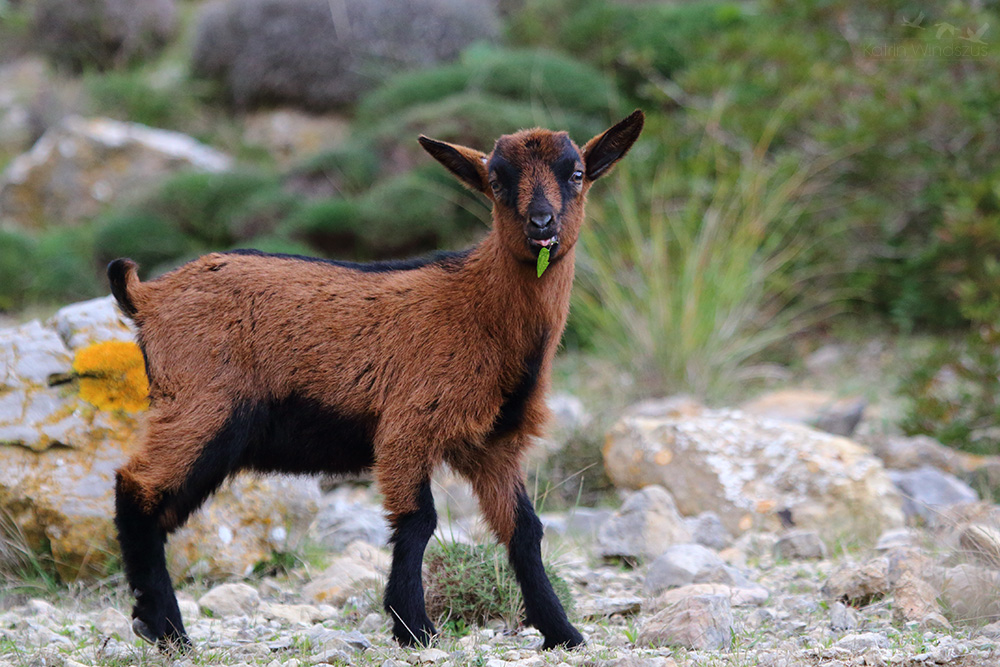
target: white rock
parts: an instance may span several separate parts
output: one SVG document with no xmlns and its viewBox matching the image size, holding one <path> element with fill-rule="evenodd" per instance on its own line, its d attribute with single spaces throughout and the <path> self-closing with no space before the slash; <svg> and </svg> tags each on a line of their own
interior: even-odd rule
<svg viewBox="0 0 1000 667">
<path fill-rule="evenodd" d="M 128 641 L 132 639 L 131 621 L 126 616 L 116 609 L 109 607 L 99 613 L 95 619 L 94 624 L 95 628 L 103 635 L 109 636 Z"/>
<path fill-rule="evenodd" d="M 68 305 L 62 308 L 48 321 L 48 325 L 55 329 L 70 350 L 75 350 L 94 343 L 109 341 L 135 341 L 135 336 L 127 321 L 121 314 L 113 297 L 108 296 Z"/>
<path fill-rule="evenodd" d="M 884 634 L 872 632 L 854 633 L 846 635 L 835 643 L 836 647 L 855 653 L 861 653 L 874 648 L 889 648 L 890 644 L 889 640 Z"/>
<path fill-rule="evenodd" d="M 673 494 L 680 512 L 689 516 L 713 510 L 732 533 L 739 534 L 756 527 L 777 530 L 786 522 L 819 532 L 825 539 L 839 539 L 846 535 L 875 538 L 885 529 L 903 525 L 902 500 L 878 459 L 850 440 L 798 425 L 751 417 L 739 411 L 704 410 L 698 414 L 679 417 L 623 417 L 609 432 L 604 450 L 604 463 L 613 482 L 621 488 L 639 488 L 652 484 L 662 485 Z"/>
<path fill-rule="evenodd" d="M 198 604 L 203 612 L 216 618 L 221 618 L 229 616 L 252 615 L 260 605 L 260 596 L 257 590 L 248 585 L 240 583 L 228 583 L 214 587 L 198 600 Z"/>
<path fill-rule="evenodd" d="M 223 171 L 232 165 L 231 158 L 183 134 L 105 118 L 85 118 L 70 115 L 47 131 L 29 151 L 15 158 L 0 177 L 0 208 L 7 217 L 26 227 L 44 227 L 49 220 L 59 220 L 61 224 L 71 224 L 95 215 L 119 195 L 144 186 L 151 180 L 181 169 L 194 169 L 213 172 Z"/>
<path fill-rule="evenodd" d="M 631 495 L 617 512 L 598 529 L 598 551 L 602 557 L 619 557 L 632 560 L 653 559 L 660 555 L 672 544 L 690 541 L 691 537 L 677 509 L 672 495 L 660 486 L 650 485 Z"/>
</svg>

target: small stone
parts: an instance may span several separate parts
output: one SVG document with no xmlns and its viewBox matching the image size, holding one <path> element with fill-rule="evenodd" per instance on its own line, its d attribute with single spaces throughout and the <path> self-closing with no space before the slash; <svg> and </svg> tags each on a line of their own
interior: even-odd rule
<svg viewBox="0 0 1000 667">
<path fill-rule="evenodd" d="M 795 530 L 786 533 L 779 538 L 774 547 L 774 554 L 776 558 L 782 558 L 789 560 L 825 559 L 827 555 L 826 545 L 816 532 L 804 530 Z"/>
<path fill-rule="evenodd" d="M 372 648 L 371 642 L 361 633 L 355 630 L 351 631 L 345 631 L 330 629 L 317 625 L 310 629 L 306 634 L 312 644 L 325 649 L 334 649 L 345 650 L 353 652 L 366 650 Z"/>
<path fill-rule="evenodd" d="M 109 636 L 124 640 L 131 640 L 133 635 L 131 627 L 131 621 L 116 609 L 108 607 L 99 613 L 94 622 L 94 625 L 98 632 L 105 636 Z"/>
<path fill-rule="evenodd" d="M 435 664 L 443 662 L 449 658 L 449 654 L 443 650 L 431 647 L 420 651 L 418 655 L 419 662 L 422 664 Z"/>
<path fill-rule="evenodd" d="M 864 633 L 847 634 L 835 643 L 835 647 L 854 653 L 862 653 L 871 649 L 878 648 L 889 648 L 890 642 L 885 634 L 870 632 Z"/>
<path fill-rule="evenodd" d="M 631 615 L 639 612 L 642 604 L 642 598 L 634 596 L 630 597 L 604 598 L 595 598 L 579 605 L 578 612 L 583 618 L 601 618 L 616 615 Z"/>
<path fill-rule="evenodd" d="M 372 633 L 380 630 L 383 626 L 385 617 L 381 614 L 375 613 L 369 613 L 363 620 L 359 626 L 359 631 L 363 633 Z"/>
<path fill-rule="evenodd" d="M 733 619 L 729 598 L 723 595 L 701 595 L 684 598 L 666 607 L 644 622 L 637 640 L 640 645 L 668 646 L 677 644 L 690 649 L 713 650 L 726 649 L 730 647 Z"/>
<path fill-rule="evenodd" d="M 685 519 L 685 523 L 692 536 L 694 542 L 715 550 L 722 550 L 732 544 L 733 538 L 716 513 L 709 511 L 701 513 L 695 517 Z"/>
<path fill-rule="evenodd" d="M 199 599 L 198 603 L 201 609 L 208 615 L 218 618 L 241 615 L 250 616 L 256 611 L 260 604 L 260 596 L 256 589 L 241 583 L 230 583 L 216 586 Z"/>
<path fill-rule="evenodd" d="M 363 562 L 347 555 L 334 559 L 329 567 L 313 581 L 306 585 L 302 590 L 303 596 L 318 603 L 324 603 L 332 605 L 342 605 L 356 588 L 369 582 L 376 582 L 380 575 L 372 566 L 370 562 Z"/>
<path fill-rule="evenodd" d="M 888 576 L 889 566 L 888 559 L 884 557 L 879 557 L 870 560 L 863 564 L 845 564 L 832 573 L 822 589 L 824 596 L 828 599 L 845 601 L 852 604 L 867 604 L 888 594 L 891 589 Z"/>
<path fill-rule="evenodd" d="M 646 595 L 655 596 L 665 589 L 688 585 L 692 583 L 721 583 L 729 585 L 736 585 L 747 581 L 716 554 L 702 545 L 690 543 L 671 546 L 650 564 L 644 584 Z"/>
<path fill-rule="evenodd" d="M 925 626 L 932 625 L 940 626 L 942 621 L 945 626 L 950 628 L 950 624 L 944 618 L 937 600 L 939 593 L 930 583 L 916 576 L 913 572 L 906 570 L 900 574 L 893 588 L 894 603 L 893 608 L 893 614 L 897 622 L 904 623 L 910 621 L 917 621 Z"/>
<path fill-rule="evenodd" d="M 852 608 L 847 606 L 840 601 L 836 601 L 830 607 L 830 625 L 831 629 L 838 632 L 851 631 L 857 628 L 859 624 L 859 614 Z"/>
<path fill-rule="evenodd" d="M 261 606 L 261 612 L 265 618 L 282 621 L 292 624 L 304 624 L 308 625 L 323 620 L 324 616 L 316 606 L 308 605 L 272 604 L 266 603 Z"/>
<path fill-rule="evenodd" d="M 655 558 L 661 554 L 672 544 L 690 542 L 690 535 L 670 493 L 660 486 L 650 485 L 630 495 L 617 512 L 600 527 L 597 538 L 599 554 L 606 558 L 621 558 L 634 562 Z"/>
<path fill-rule="evenodd" d="M 918 533 L 912 529 L 908 528 L 900 528 L 886 531 L 882 533 L 874 547 L 876 551 L 889 551 L 895 549 L 907 548 L 916 546 L 918 542 Z"/>
<path fill-rule="evenodd" d="M 914 470 L 903 471 L 889 470 L 889 476 L 902 493 L 904 498 L 903 509 L 908 518 L 917 518 L 933 526 L 942 511 L 956 504 L 979 501 L 978 493 L 967 484 L 953 475 L 926 465 Z"/>
</svg>

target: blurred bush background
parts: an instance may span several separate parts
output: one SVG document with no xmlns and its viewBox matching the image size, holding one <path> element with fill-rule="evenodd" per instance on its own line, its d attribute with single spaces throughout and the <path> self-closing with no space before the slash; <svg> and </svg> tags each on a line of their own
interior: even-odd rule
<svg viewBox="0 0 1000 667">
<path fill-rule="evenodd" d="M 102 265 L 118 255 L 132 256 L 153 276 L 206 251 L 239 247 L 356 259 L 384 258 L 472 244 L 486 231 L 490 214 L 483 200 L 464 190 L 421 152 L 414 138 L 420 133 L 488 150 L 497 135 L 534 124 L 568 129 L 579 144 L 637 106 L 648 112 L 645 135 L 617 174 L 594 189 L 566 345 L 632 374 L 638 395 L 689 391 L 708 398 L 736 394 L 777 364 L 794 364 L 802 342 L 854 321 L 893 335 L 931 336 L 933 351 L 916 357 L 897 388 L 911 407 L 904 425 L 978 452 L 1000 449 L 998 382 L 1000 333 L 1000 2 L 781 0 L 655 3 L 614 0 L 423 0 L 408 3 L 312 0 L 0 0 L 0 170 L 67 114 L 104 116 L 182 132 L 234 156 L 236 165 L 225 173 L 178 172 L 108 202 L 99 214 L 69 228 L 52 219 L 39 231 L 19 224 L 0 209 L 0 310 L 10 313 L 105 293 Z"/>
</svg>

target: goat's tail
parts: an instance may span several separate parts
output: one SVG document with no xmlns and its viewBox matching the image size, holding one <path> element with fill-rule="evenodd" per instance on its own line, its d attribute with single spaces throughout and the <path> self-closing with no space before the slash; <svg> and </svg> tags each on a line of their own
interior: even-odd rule
<svg viewBox="0 0 1000 667">
<path fill-rule="evenodd" d="M 138 311 L 133 297 L 136 289 L 140 284 L 137 272 L 138 265 L 130 259 L 118 258 L 109 263 L 107 270 L 111 291 L 123 313 L 130 318 L 134 318 Z"/>
</svg>

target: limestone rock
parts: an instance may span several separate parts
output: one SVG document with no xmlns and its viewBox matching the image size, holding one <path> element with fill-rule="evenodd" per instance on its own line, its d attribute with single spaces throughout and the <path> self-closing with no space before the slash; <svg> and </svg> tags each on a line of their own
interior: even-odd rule
<svg viewBox="0 0 1000 667">
<path fill-rule="evenodd" d="M 728 530 L 738 534 L 755 527 L 775 530 L 788 525 L 817 531 L 825 540 L 865 537 L 873 539 L 885 529 L 903 525 L 902 500 L 879 461 L 857 443 L 800 425 L 755 418 L 738 411 L 704 410 L 700 414 L 678 418 L 623 417 L 609 432 L 604 450 L 604 464 L 612 481 L 621 488 L 640 488 L 654 483 L 671 491 L 682 514 L 692 515 L 711 510 L 720 517 Z"/>
<path fill-rule="evenodd" d="M 105 636 L 116 637 L 122 640 L 129 640 L 132 636 L 131 621 L 126 616 L 116 609 L 109 607 L 98 614 L 94 621 L 94 626 L 97 631 Z"/>
<path fill-rule="evenodd" d="M 381 507 L 368 503 L 348 500 L 337 494 L 330 494 L 322 499 L 319 511 L 309 528 L 310 537 L 334 552 L 341 552 L 352 542 L 359 540 L 378 546 L 387 545 L 389 537 L 389 528 Z"/>
<path fill-rule="evenodd" d="M 302 593 L 304 597 L 318 603 L 323 603 L 335 606 L 341 605 L 357 590 L 363 587 L 374 587 L 383 575 L 370 563 L 350 556 L 343 556 L 335 559 L 326 570 L 303 588 Z"/>
<path fill-rule="evenodd" d="M 168 540 L 167 551 L 170 570 L 175 576 L 206 576 L 212 578 L 247 576 L 256 564 L 267 561 L 274 553 L 291 551 L 305 535 L 317 511 L 321 493 L 315 479 L 280 476 L 257 477 L 239 476 L 225 485 Z"/>
<path fill-rule="evenodd" d="M 126 416 L 105 415 L 104 429 L 91 433 L 90 439 L 74 448 L 54 448 L 38 453 L 22 446 L 0 445 L 0 512 L 7 513 L 19 527 L 29 547 L 36 551 L 50 550 L 62 579 L 69 581 L 82 577 L 103 575 L 110 555 L 118 551 L 112 519 L 114 510 L 114 472 L 126 459 L 126 449 L 134 430 L 134 422 Z"/>
<path fill-rule="evenodd" d="M 890 477 L 903 494 L 904 500 L 903 509 L 908 518 L 917 518 L 929 524 L 934 524 L 942 510 L 957 504 L 975 502 L 979 500 L 977 492 L 964 482 L 950 474 L 929 466 L 923 466 L 914 470 L 905 471 L 889 470 Z"/>
<path fill-rule="evenodd" d="M 835 646 L 853 653 L 862 653 L 869 650 L 877 648 L 889 648 L 890 644 L 889 640 L 884 634 L 872 632 L 856 633 L 846 635 L 836 642 Z"/>
<path fill-rule="evenodd" d="M 938 602 L 938 591 L 929 583 L 909 571 L 904 571 L 894 585 L 893 590 L 894 603 L 892 608 L 895 619 L 901 623 L 915 621 L 925 626 L 944 628 L 951 628 L 950 624 L 942 614 L 942 610 Z"/>
<path fill-rule="evenodd" d="M 108 341 L 135 341 L 135 336 L 132 326 L 119 311 L 113 296 L 108 296 L 68 305 L 57 311 L 47 324 L 56 331 L 68 349 L 75 350 L 96 343 Z"/>
<path fill-rule="evenodd" d="M 769 393 L 742 404 L 739 408 L 747 413 L 760 417 L 811 426 L 828 433 L 848 437 L 852 435 L 863 416 L 867 403 L 864 399 L 858 398 L 839 399 L 831 393 L 804 389 L 785 389 Z"/>
<path fill-rule="evenodd" d="M 617 512 L 598 529 L 598 550 L 601 556 L 607 558 L 618 557 L 633 561 L 656 558 L 672 544 L 690 541 L 691 537 L 678 513 L 673 496 L 660 486 L 650 485 L 631 495 Z"/>
<path fill-rule="evenodd" d="M 20 388 L 32 386 L 48 386 L 50 378 L 69 374 L 72 369 L 72 357 L 62 340 L 56 332 L 43 326 L 41 322 L 34 320 L 18 327 L 0 330 L 0 388 Z"/>
<path fill-rule="evenodd" d="M 817 533 L 812 531 L 796 530 L 787 532 L 779 538 L 774 548 L 774 553 L 776 557 L 792 560 L 801 559 L 822 559 L 826 557 L 827 553 L 826 545 Z"/>
<path fill-rule="evenodd" d="M 678 645 L 691 649 L 713 650 L 726 649 L 730 647 L 733 618 L 729 599 L 723 595 L 699 595 L 683 598 L 666 607 L 644 622 L 639 632 L 638 643 L 645 645 Z"/>
<path fill-rule="evenodd" d="M 692 535 L 694 542 L 715 550 L 724 549 L 733 543 L 733 538 L 715 512 L 703 512 L 697 516 L 686 518 L 685 523 Z"/>
<path fill-rule="evenodd" d="M 889 560 L 885 557 L 878 557 L 861 564 L 845 564 L 833 572 L 823 587 L 823 594 L 829 599 L 845 601 L 852 604 L 866 604 L 887 594 L 892 590 L 889 579 Z"/>
<path fill-rule="evenodd" d="M 655 597 L 645 599 L 642 606 L 643 613 L 654 614 L 688 597 L 704 595 L 721 595 L 726 597 L 730 602 L 732 606 L 759 606 L 767 602 L 770 595 L 769 591 L 760 585 L 752 584 L 748 587 L 737 587 L 716 583 L 698 583 L 667 590 Z"/>
<path fill-rule="evenodd" d="M 718 583 L 733 586 L 741 586 L 749 583 L 745 577 L 727 564 L 714 552 L 701 545 L 690 543 L 672 545 L 649 565 L 644 584 L 645 593 L 650 596 L 654 596 L 666 589 L 679 587 L 694 583 Z"/>
<path fill-rule="evenodd" d="M 202 611 L 212 617 L 219 618 L 242 615 L 249 616 L 256 612 L 261 602 L 259 592 L 249 585 L 238 583 L 227 583 L 214 587 L 199 599 L 198 603 Z"/>
<path fill-rule="evenodd" d="M 93 216 L 123 193 L 144 187 L 152 180 L 181 169 L 221 171 L 232 165 L 229 157 L 182 134 L 104 118 L 84 118 L 71 115 L 46 132 L 29 151 L 15 158 L 0 177 L 0 214 L 27 228 L 41 229 L 56 220 L 61 224 L 74 224 Z"/>
</svg>

